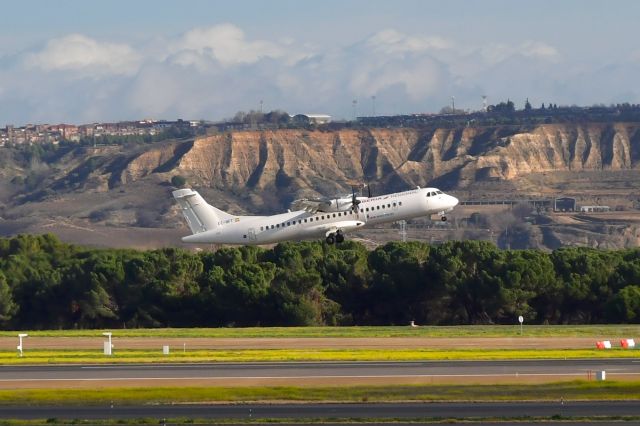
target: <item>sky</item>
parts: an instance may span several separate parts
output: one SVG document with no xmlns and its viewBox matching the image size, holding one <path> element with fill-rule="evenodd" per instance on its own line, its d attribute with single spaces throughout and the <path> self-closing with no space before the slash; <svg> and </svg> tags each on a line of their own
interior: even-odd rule
<svg viewBox="0 0 640 426">
<path fill-rule="evenodd" d="M 355 116 L 436 113 L 454 101 L 456 108 L 479 110 L 485 95 L 490 105 L 510 99 L 521 109 L 527 97 L 534 107 L 551 102 L 560 105 L 640 103 L 640 1 L 547 0 L 527 1 L 499 0 L 384 0 L 329 0 L 317 1 L 263 0 L 207 1 L 125 0 L 93 1 L 79 0 L 3 1 L 0 28 L 0 125 L 35 123 L 82 123 L 145 119 L 201 119 L 217 121 L 234 116 L 237 111 L 280 109 L 292 113 L 321 113 L 348 120 Z"/>
</svg>

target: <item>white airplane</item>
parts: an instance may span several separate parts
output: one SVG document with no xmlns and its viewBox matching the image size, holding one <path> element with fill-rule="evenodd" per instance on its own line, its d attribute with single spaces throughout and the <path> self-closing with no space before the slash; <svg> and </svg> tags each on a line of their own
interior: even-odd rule
<svg viewBox="0 0 640 426">
<path fill-rule="evenodd" d="M 190 189 L 181 189 L 172 192 L 179 205 L 192 234 L 182 238 L 183 243 L 256 245 L 277 243 L 284 241 L 324 238 L 328 244 L 344 242 L 344 233 L 372 225 L 409 219 L 439 213 L 441 220 L 446 221 L 445 214 L 453 209 L 458 203 L 458 199 L 435 188 L 418 188 L 413 190 L 374 197 L 356 197 L 354 192 L 351 196 L 331 200 L 298 200 L 295 204 L 302 205 L 301 209 L 271 216 L 238 216 L 226 213 L 208 204 L 197 192 Z"/>
</svg>

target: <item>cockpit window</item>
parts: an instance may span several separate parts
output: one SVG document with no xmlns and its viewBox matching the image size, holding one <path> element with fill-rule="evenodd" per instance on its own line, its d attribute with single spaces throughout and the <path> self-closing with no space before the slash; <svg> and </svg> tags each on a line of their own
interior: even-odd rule
<svg viewBox="0 0 640 426">
<path fill-rule="evenodd" d="M 435 192 L 438 194 L 443 194 L 443 192 L 439 190 Z"/>
</svg>

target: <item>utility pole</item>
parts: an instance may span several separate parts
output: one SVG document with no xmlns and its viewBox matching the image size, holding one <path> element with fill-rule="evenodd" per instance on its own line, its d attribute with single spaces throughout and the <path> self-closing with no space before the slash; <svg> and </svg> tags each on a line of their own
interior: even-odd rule
<svg viewBox="0 0 640 426">
<path fill-rule="evenodd" d="M 376 115 L 375 106 L 376 96 L 374 95 L 371 96 L 372 102 L 372 116 L 376 117 L 374 116 Z"/>
</svg>

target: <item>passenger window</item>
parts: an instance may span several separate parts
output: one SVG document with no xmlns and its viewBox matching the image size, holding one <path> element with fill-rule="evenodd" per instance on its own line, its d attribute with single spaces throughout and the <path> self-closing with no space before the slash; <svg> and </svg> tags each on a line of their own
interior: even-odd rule
<svg viewBox="0 0 640 426">
<path fill-rule="evenodd" d="M 387 204 L 387 207 L 390 208 L 391 208 L 391 204 Z"/>
<path fill-rule="evenodd" d="M 382 209 L 386 208 L 385 207 L 385 205 L 382 205 Z"/>
<path fill-rule="evenodd" d="M 291 224 L 291 222 L 287 222 L 286 226 L 290 226 Z"/>
<path fill-rule="evenodd" d="M 307 219 L 304 219 L 304 223 L 307 223 Z"/>
<path fill-rule="evenodd" d="M 260 230 L 261 231 L 263 231 L 263 227 L 261 225 Z"/>
<path fill-rule="evenodd" d="M 335 212 L 334 214 L 333 212 L 333 218 L 337 217 L 336 216 Z"/>
<path fill-rule="evenodd" d="M 400 207 L 402 204 L 402 202 L 397 203 L 399 204 Z"/>
<path fill-rule="evenodd" d="M 377 207 L 376 205 L 376 209 L 379 210 L 380 208 L 379 204 Z"/>
<path fill-rule="evenodd" d="M 274 229 L 274 225 L 271 225 L 271 229 Z"/>
<path fill-rule="evenodd" d="M 393 204 L 393 207 L 396 207 L 397 205 L 395 201 Z"/>
<path fill-rule="evenodd" d="M 324 214 L 321 218 L 322 218 L 323 221 L 325 218 Z"/>
<path fill-rule="evenodd" d="M 280 226 L 280 224 L 276 224 L 276 228 L 279 228 Z"/>
</svg>

